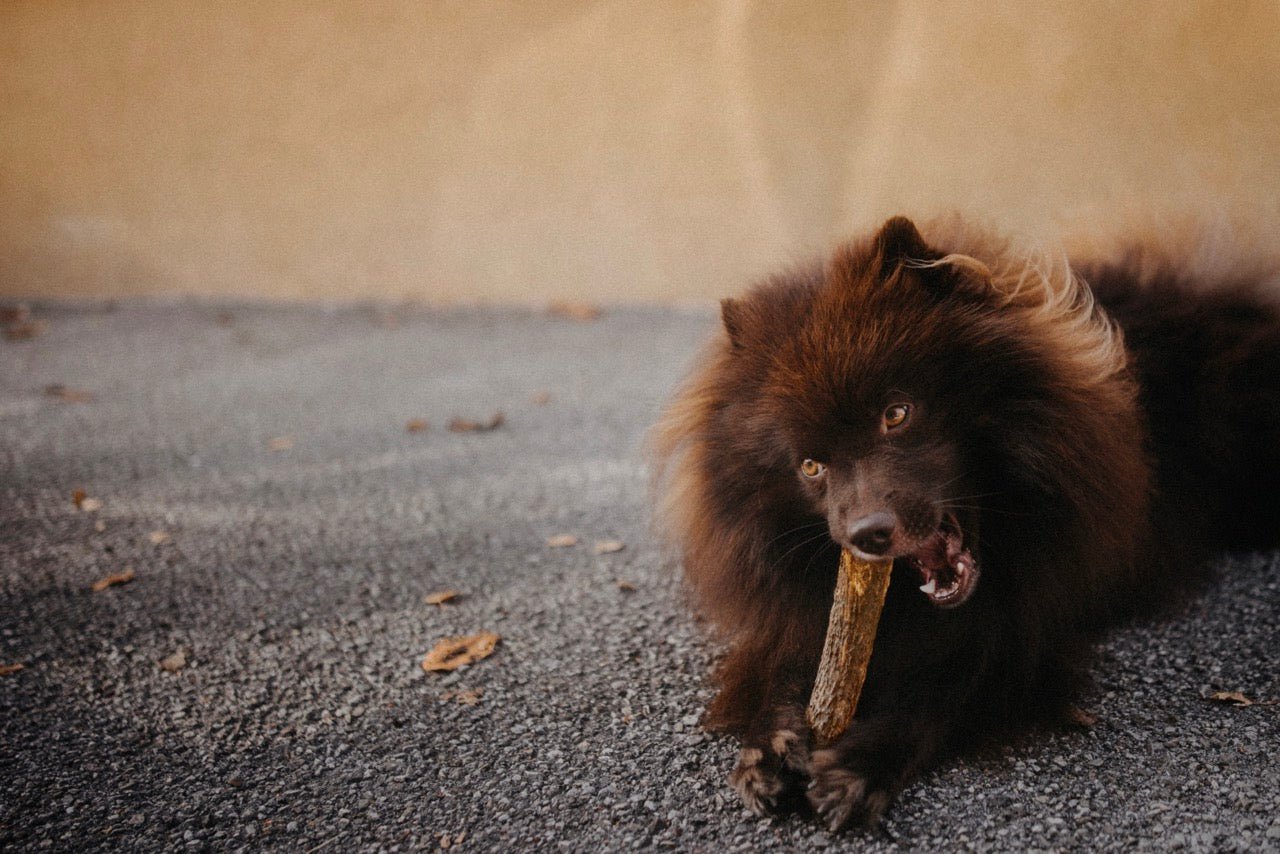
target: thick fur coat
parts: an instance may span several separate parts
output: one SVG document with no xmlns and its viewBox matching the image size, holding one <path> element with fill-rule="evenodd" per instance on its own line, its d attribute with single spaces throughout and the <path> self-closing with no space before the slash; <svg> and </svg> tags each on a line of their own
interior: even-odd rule
<svg viewBox="0 0 1280 854">
<path fill-rule="evenodd" d="M 1108 625 L 1152 610 L 1187 588 L 1215 549 L 1275 547 L 1280 533 L 1280 319 L 1263 274 L 1195 273 L 1141 245 L 1112 256 L 1046 264 L 954 219 L 918 228 L 897 217 L 870 236 L 847 244 L 825 261 L 775 277 L 723 306 L 723 326 L 655 429 L 660 520 L 682 553 L 686 583 L 729 645 L 706 724 L 738 735 L 744 748 L 730 781 L 752 809 L 764 813 L 808 803 L 831 828 L 874 822 L 909 781 L 942 756 L 1045 722 L 1071 720 L 1093 642 Z M 835 744 L 813 750 L 803 713 L 819 661 L 841 548 L 894 559 L 893 576 L 855 722 Z"/>
</svg>

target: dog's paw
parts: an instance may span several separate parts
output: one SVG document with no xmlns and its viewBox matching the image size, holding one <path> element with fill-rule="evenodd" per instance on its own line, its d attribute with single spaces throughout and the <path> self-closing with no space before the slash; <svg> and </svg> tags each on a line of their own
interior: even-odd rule
<svg viewBox="0 0 1280 854">
<path fill-rule="evenodd" d="M 830 830 L 835 832 L 856 824 L 873 827 L 889 806 L 892 796 L 889 791 L 875 786 L 864 776 L 841 764 L 839 751 L 822 750 L 814 753 L 809 765 L 811 780 L 807 794 L 808 801 L 817 815 Z"/>
<path fill-rule="evenodd" d="M 805 739 L 796 731 L 783 729 L 772 734 L 767 745 L 762 747 L 743 747 L 738 763 L 729 778 L 730 784 L 752 812 L 762 816 L 773 815 L 785 808 L 788 797 L 799 791 L 808 762 L 808 753 Z"/>
<path fill-rule="evenodd" d="M 749 747 L 741 751 L 737 765 L 729 777 L 729 783 L 742 799 L 745 805 L 755 814 L 763 816 L 770 815 L 776 811 L 778 800 L 785 787 L 785 783 L 780 774 L 781 767 L 770 767 L 773 763 L 766 762 L 766 753 L 759 748 Z"/>
</svg>

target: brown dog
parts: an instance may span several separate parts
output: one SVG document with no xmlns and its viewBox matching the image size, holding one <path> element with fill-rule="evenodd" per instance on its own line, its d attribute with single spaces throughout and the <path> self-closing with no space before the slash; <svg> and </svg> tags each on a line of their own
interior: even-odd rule
<svg viewBox="0 0 1280 854">
<path fill-rule="evenodd" d="M 1046 266 L 956 222 L 920 230 L 896 217 L 824 262 L 774 278 L 723 306 L 723 327 L 655 430 L 661 519 L 682 551 L 687 582 L 730 645 L 706 724 L 739 735 L 744 749 L 731 781 L 749 807 L 764 814 L 806 799 L 831 828 L 874 821 L 910 780 L 939 757 L 1041 721 L 1065 720 L 1081 687 L 1090 644 L 1110 624 L 1159 604 L 1188 583 L 1214 549 L 1277 545 L 1280 530 L 1280 315 L 1260 293 L 1262 277 L 1191 276 L 1143 248 L 1116 259 Z M 893 575 L 857 717 L 837 744 L 812 753 L 803 715 L 821 650 L 841 547 L 872 557 L 893 557 Z"/>
</svg>

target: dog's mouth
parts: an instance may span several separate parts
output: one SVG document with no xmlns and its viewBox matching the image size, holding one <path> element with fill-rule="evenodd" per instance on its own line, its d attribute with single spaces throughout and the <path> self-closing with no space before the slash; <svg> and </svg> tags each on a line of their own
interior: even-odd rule
<svg viewBox="0 0 1280 854">
<path fill-rule="evenodd" d="M 964 531 L 955 515 L 947 512 L 943 517 L 937 530 L 927 538 L 914 550 L 901 558 L 919 571 L 923 582 L 919 588 L 933 605 L 940 608 L 954 608 L 966 602 L 975 590 L 980 574 L 980 570 Z"/>
</svg>

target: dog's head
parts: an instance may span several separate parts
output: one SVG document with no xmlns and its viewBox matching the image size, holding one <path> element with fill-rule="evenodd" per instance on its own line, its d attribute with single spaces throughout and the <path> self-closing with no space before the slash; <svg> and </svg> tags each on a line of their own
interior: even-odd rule
<svg viewBox="0 0 1280 854">
<path fill-rule="evenodd" d="M 984 427 L 996 420 L 1007 399 L 1001 386 L 1018 383 L 1025 368 L 992 365 L 991 332 L 986 326 L 988 295 L 979 270 L 943 261 L 945 255 L 929 247 L 909 219 L 889 220 L 871 239 L 838 252 L 807 299 L 780 313 L 775 291 L 724 302 L 721 315 L 732 347 L 745 359 L 754 359 L 764 378 L 747 428 L 756 435 L 771 435 L 775 458 L 787 460 L 800 500 L 825 519 L 832 540 L 862 558 L 905 561 L 920 573 L 920 588 L 933 604 L 944 608 L 962 605 L 976 589 L 982 565 L 978 539 L 985 480 L 978 469 Z"/>
<path fill-rule="evenodd" d="M 1088 591 L 1134 546 L 1150 493 L 1142 424 L 1121 335 L 1069 267 L 1010 249 L 1007 242 L 955 220 L 930 224 L 927 241 L 909 220 L 894 217 L 870 237 L 846 245 L 825 262 L 775 277 L 722 306 L 723 331 L 655 430 L 661 519 L 683 548 L 687 574 L 708 606 L 726 611 L 777 591 L 776 573 L 805 576 L 834 571 L 834 562 L 814 561 L 835 544 L 866 556 L 894 558 L 898 570 L 918 571 L 925 597 L 940 607 L 958 607 L 977 590 L 1010 587 L 1054 598 L 1064 571 Z"/>
</svg>

